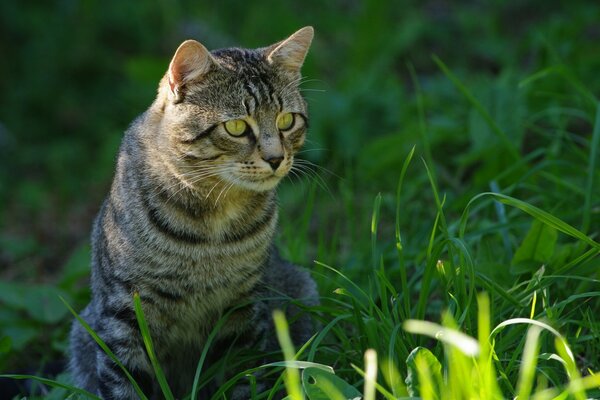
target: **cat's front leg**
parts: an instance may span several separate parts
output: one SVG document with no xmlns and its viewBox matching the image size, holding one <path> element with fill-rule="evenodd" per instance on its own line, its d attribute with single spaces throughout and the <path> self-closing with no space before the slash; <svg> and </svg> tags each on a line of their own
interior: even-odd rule
<svg viewBox="0 0 600 400">
<path fill-rule="evenodd" d="M 109 336 L 103 335 L 105 343 L 109 346 L 126 369 L 138 385 L 141 390 L 149 399 L 153 398 L 154 391 L 153 374 L 142 346 L 141 341 L 137 340 L 132 341 L 128 340 L 126 341 Z M 130 380 L 116 362 L 111 359 L 102 349 L 98 348 L 96 356 L 96 369 L 98 385 L 98 393 L 102 399 L 109 400 L 120 400 L 139 399 L 140 397 Z"/>
</svg>

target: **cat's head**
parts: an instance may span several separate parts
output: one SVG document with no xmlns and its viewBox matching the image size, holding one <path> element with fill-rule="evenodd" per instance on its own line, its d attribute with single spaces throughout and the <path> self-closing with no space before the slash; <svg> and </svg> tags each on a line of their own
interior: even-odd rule
<svg viewBox="0 0 600 400">
<path fill-rule="evenodd" d="M 304 27 L 284 40 L 267 47 L 256 49 L 227 48 L 210 52 L 201 44 L 192 40 L 184 41 L 177 50 L 159 89 L 163 97 L 161 131 L 172 164 L 177 174 L 189 184 L 201 185 L 205 182 L 219 180 L 224 183 L 256 191 L 272 190 L 291 169 L 295 153 L 303 146 L 308 119 L 306 104 L 299 91 L 300 70 L 313 37 L 313 27 Z"/>
</svg>

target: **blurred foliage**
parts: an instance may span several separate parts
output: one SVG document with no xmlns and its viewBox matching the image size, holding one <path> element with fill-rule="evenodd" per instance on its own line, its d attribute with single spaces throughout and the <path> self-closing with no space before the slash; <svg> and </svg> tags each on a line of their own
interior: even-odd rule
<svg viewBox="0 0 600 400">
<path fill-rule="evenodd" d="M 188 38 L 198 39 L 209 48 L 238 45 L 256 48 L 280 40 L 305 24 L 316 27 L 316 39 L 303 71 L 308 80 L 303 86 L 311 111 L 310 142 L 303 157 L 331 171 L 320 172 L 326 190 L 303 188 L 308 196 L 298 196 L 298 187 L 286 183 L 281 191 L 283 207 L 281 240 L 285 255 L 306 266 L 315 258 L 350 269 L 363 264 L 371 255 L 367 236 L 373 195 L 382 190 L 384 216 L 395 208 L 394 191 L 405 154 L 417 143 L 418 152 L 435 171 L 451 213 L 458 214 L 473 195 L 490 189 L 490 183 L 533 202 L 570 223 L 580 227 L 589 144 L 600 85 L 600 3 L 589 1 L 477 1 L 454 3 L 437 0 L 417 1 L 280 1 L 244 2 L 229 0 L 211 2 L 158 0 L 142 2 L 85 0 L 21 1 L 0 1 L 0 313 L 0 370 L 21 368 L 62 356 L 69 319 L 56 294 L 81 308 L 90 296 L 84 278 L 89 270 L 88 233 L 94 216 L 108 188 L 122 131 L 153 100 L 157 84 L 178 44 Z M 513 283 L 509 270 L 500 266 L 537 257 L 572 259 L 579 251 L 559 240 L 552 254 L 520 244 L 530 228 L 526 220 L 509 211 L 504 247 L 477 241 L 476 265 L 502 284 Z M 435 213 L 431 193 L 422 191 L 428 176 L 410 171 L 402 198 L 406 205 L 403 224 L 411 224 L 408 243 L 427 242 L 431 227 L 418 221 L 431 221 Z M 435 53 L 472 94 L 523 157 L 516 162 L 481 113 L 465 99 L 431 57 Z M 476 235 L 486 237 L 485 226 L 496 222 L 490 214 L 481 214 Z M 591 216 L 589 235 L 599 235 L 600 218 L 597 209 Z M 394 242 L 382 244 L 381 256 L 391 258 Z M 381 231 L 393 230 L 393 222 L 383 220 Z M 426 255 L 410 254 L 417 265 Z M 596 209 L 600 201 L 597 190 L 592 199 Z M 532 270 L 519 264 L 518 273 Z M 527 237 L 537 234 L 535 225 Z"/>
</svg>

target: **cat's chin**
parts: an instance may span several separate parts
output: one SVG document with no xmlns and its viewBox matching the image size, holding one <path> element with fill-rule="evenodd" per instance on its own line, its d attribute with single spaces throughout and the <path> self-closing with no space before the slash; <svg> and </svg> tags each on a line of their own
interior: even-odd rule
<svg viewBox="0 0 600 400">
<path fill-rule="evenodd" d="M 268 178 L 259 180 L 237 180 L 235 184 L 240 187 L 249 190 L 257 192 L 263 192 L 273 190 L 278 184 L 281 180 L 281 178 L 274 176 Z"/>
</svg>

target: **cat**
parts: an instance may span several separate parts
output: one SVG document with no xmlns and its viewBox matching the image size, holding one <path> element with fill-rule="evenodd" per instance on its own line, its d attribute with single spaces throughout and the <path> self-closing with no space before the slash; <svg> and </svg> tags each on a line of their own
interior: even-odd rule
<svg viewBox="0 0 600 400">
<path fill-rule="evenodd" d="M 157 97 L 148 110 L 136 119 L 125 133 L 119 152 L 113 184 L 95 220 L 92 231 L 92 299 L 80 315 L 117 356 L 149 398 L 161 398 L 160 391 L 142 341 L 133 307 L 133 294 L 138 293 L 160 365 L 176 398 L 181 398 L 191 391 L 196 367 L 208 336 L 222 316 L 233 310 L 217 335 L 217 343 L 211 346 L 212 360 L 221 357 L 229 344 L 256 350 L 276 351 L 278 346 L 272 321 L 272 309 L 285 308 L 293 341 L 300 346 L 314 334 L 310 318 L 292 298 L 308 306 L 319 304 L 316 284 L 307 272 L 281 259 L 273 245 L 277 221 L 276 186 L 292 168 L 295 155 L 304 143 L 308 121 L 307 106 L 299 90 L 300 70 L 313 38 L 313 27 L 304 27 L 281 42 L 259 49 L 226 48 L 210 52 L 196 40 L 186 40 L 177 49 L 159 86 Z M 74 384 L 106 399 L 138 399 L 133 387 L 121 370 L 100 348 L 76 320 L 70 334 L 70 369 Z M 250 398 L 243 388 L 233 397 Z"/>
</svg>

